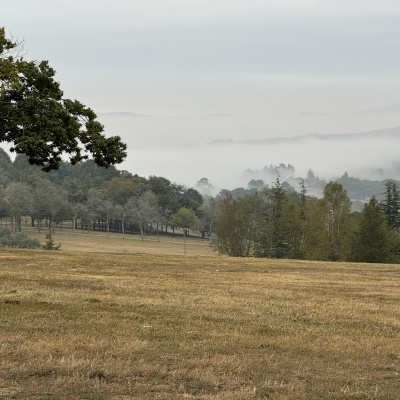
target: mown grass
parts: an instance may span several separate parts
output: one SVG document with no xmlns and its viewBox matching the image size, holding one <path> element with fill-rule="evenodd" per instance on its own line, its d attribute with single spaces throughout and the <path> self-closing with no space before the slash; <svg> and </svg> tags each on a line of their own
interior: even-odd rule
<svg viewBox="0 0 400 400">
<path fill-rule="evenodd" d="M 400 267 L 396 265 L 378 265 L 224 258 L 218 257 L 135 254 L 29 251 L 0 249 L 0 399 L 194 399 L 217 400 L 241 399 L 400 399 Z"/>
<path fill-rule="evenodd" d="M 73 230 L 69 228 L 59 229 L 57 228 L 53 234 L 53 238 L 56 244 L 61 244 L 62 251 L 80 251 L 133 254 L 140 253 L 174 255 L 184 255 L 184 243 L 183 238 L 179 233 L 174 236 L 170 234 L 166 235 L 164 234 L 156 235 L 146 234 L 143 241 L 140 234 L 128 234 L 124 235 L 112 232 L 109 234 L 103 231 L 91 231 Z M 209 240 L 192 237 L 186 238 L 186 255 L 212 256 L 217 254 L 212 250 Z M 37 238 L 42 244 L 46 241 L 45 236 L 47 229 L 40 232 L 36 229 L 25 225 L 22 230 L 31 237 Z"/>
</svg>

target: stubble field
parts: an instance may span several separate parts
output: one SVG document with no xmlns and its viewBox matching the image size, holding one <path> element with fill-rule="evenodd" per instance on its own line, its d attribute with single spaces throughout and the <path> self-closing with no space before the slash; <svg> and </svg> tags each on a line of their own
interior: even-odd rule
<svg viewBox="0 0 400 400">
<path fill-rule="evenodd" d="M 400 266 L 394 265 L 327 263 L 286 260 L 240 259 L 202 255 L 145 254 L 145 250 L 138 252 L 68 252 L 65 240 L 61 251 L 0 249 L 0 399 L 207 399 L 211 400 L 250 399 L 400 399 Z"/>
</svg>

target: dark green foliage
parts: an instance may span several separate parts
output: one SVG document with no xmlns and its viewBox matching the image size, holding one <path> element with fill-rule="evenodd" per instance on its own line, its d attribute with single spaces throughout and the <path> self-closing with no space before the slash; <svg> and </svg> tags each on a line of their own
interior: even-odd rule
<svg viewBox="0 0 400 400">
<path fill-rule="evenodd" d="M 356 221 L 350 213 L 351 202 L 342 186 L 335 182 L 331 182 L 324 188 L 324 198 L 319 200 L 307 196 L 307 190 L 304 182 L 301 182 L 301 194 L 284 192 L 279 176 L 272 188 L 261 193 L 243 197 L 235 198 L 229 193 L 224 192 L 224 197 L 220 204 L 220 217 L 215 232 L 218 236 L 214 241 L 216 249 L 222 254 L 233 256 L 251 256 L 277 258 L 289 258 L 329 260 L 334 261 L 348 259 L 349 250 L 351 243 L 352 234 Z"/>
<path fill-rule="evenodd" d="M 26 234 L 22 232 L 18 232 L 14 233 L 7 228 L 0 228 L 0 246 L 3 247 L 29 248 L 38 248 L 40 245 L 39 241 L 36 239 L 29 238 Z"/>
<path fill-rule="evenodd" d="M 46 250 L 59 250 L 61 246 L 61 244 L 56 245 L 52 236 L 51 230 L 45 234 L 46 241 L 44 245 L 42 245 L 42 248 Z"/>
<path fill-rule="evenodd" d="M 263 180 L 261 179 L 253 179 L 248 182 L 248 184 L 247 189 L 250 190 L 255 189 L 258 191 L 263 189 L 267 187 L 267 186 Z"/>
<path fill-rule="evenodd" d="M 261 218 L 262 223 L 259 232 L 259 236 L 255 250 L 255 254 L 260 257 L 264 257 L 279 258 L 288 257 L 290 250 L 289 236 L 290 224 L 287 218 L 288 214 L 284 212 L 288 200 L 286 192 L 283 188 L 282 183 L 278 175 L 274 184 L 271 188 L 264 191 L 265 200 Z"/>
<path fill-rule="evenodd" d="M 393 180 L 388 180 L 385 184 L 385 190 L 384 199 L 382 207 L 387 219 L 388 225 L 392 228 L 396 230 L 400 230 L 400 194 L 396 182 Z"/>
<path fill-rule="evenodd" d="M 153 192 L 157 196 L 160 207 L 164 213 L 168 211 L 173 214 L 177 212 L 182 207 L 190 209 L 197 213 L 203 202 L 203 199 L 200 193 L 195 189 L 186 187 L 172 183 L 167 179 L 162 177 L 150 176 L 147 182 L 144 183 L 145 189 Z"/>
<path fill-rule="evenodd" d="M 159 207 L 159 217 L 148 222 L 152 227 L 164 231 L 170 224 L 170 217 L 181 208 L 181 204 L 195 212 L 199 216 L 203 198 L 197 190 L 174 184 L 162 177 L 154 177 L 146 178 L 131 174 L 126 171 L 119 171 L 113 166 L 107 169 L 97 166 L 92 159 L 73 165 L 63 161 L 58 169 L 45 174 L 39 167 L 30 165 L 25 155 L 18 155 L 12 165 L 11 181 L 6 186 L 5 190 L 0 190 L 0 217 L 12 217 L 15 222 L 16 229 L 20 230 L 21 216 L 30 216 L 33 220 L 32 225 L 41 229 L 46 222 L 46 229 L 67 220 L 73 220 L 76 228 L 86 229 L 105 230 L 123 232 L 126 226 L 130 233 L 140 229 L 139 222 L 132 217 L 126 207 L 130 200 L 140 197 L 152 188 L 156 190 L 155 196 Z M 112 203 L 112 207 L 106 207 L 112 212 L 103 213 L 100 209 L 105 207 L 95 207 L 88 201 L 91 193 L 99 200 Z"/>
<path fill-rule="evenodd" d="M 105 181 L 101 186 L 104 192 L 104 195 L 106 199 L 111 201 L 115 204 L 122 205 L 126 204 L 129 199 L 133 197 L 137 197 L 144 193 L 143 189 L 145 188 L 146 180 L 145 178 L 133 177 L 129 174 L 121 174 L 121 176 Z"/>
<path fill-rule="evenodd" d="M 234 198 L 228 191 L 220 203 L 220 214 L 218 223 L 215 230 L 217 236 L 213 244 L 217 251 L 221 254 L 237 257 L 247 257 L 254 255 L 254 248 L 257 242 L 257 237 L 259 229 L 259 225 L 262 208 L 262 199 L 258 193 L 244 197 Z"/>
<path fill-rule="evenodd" d="M 54 183 L 61 184 L 67 179 L 75 179 L 87 182 L 92 181 L 94 186 L 99 186 L 104 182 L 120 176 L 120 173 L 113 165 L 106 169 L 98 166 L 93 160 L 86 160 L 86 161 L 78 163 L 74 165 L 66 162 L 62 162 L 57 170 L 51 171 L 48 175 L 49 179 Z"/>
<path fill-rule="evenodd" d="M 239 187 L 232 190 L 230 192 L 233 198 L 240 198 L 251 195 L 258 192 L 258 189 L 254 188 L 248 189 L 244 189 L 243 187 Z"/>
<path fill-rule="evenodd" d="M 180 195 L 178 199 L 178 204 L 179 202 L 180 207 L 184 207 L 192 210 L 196 212 L 197 212 L 199 208 L 203 203 L 203 199 L 202 195 L 195 189 L 191 188 L 180 187 L 178 192 Z"/>
<path fill-rule="evenodd" d="M 155 193 L 158 199 L 160 207 L 164 211 L 168 209 L 172 212 L 176 212 L 179 208 L 179 205 L 174 194 L 174 191 L 171 182 L 167 179 L 162 177 L 150 176 L 147 182 L 146 181 L 146 186 L 154 193 Z"/>
<path fill-rule="evenodd" d="M 307 218 L 307 189 L 305 185 L 305 183 L 303 179 L 301 179 L 300 184 L 300 217 L 302 220 L 306 220 Z"/>
<path fill-rule="evenodd" d="M 359 227 L 352 248 L 352 260 L 355 261 L 373 263 L 382 263 L 398 261 L 391 251 L 395 241 L 394 233 L 390 229 L 380 204 L 376 198 L 372 197 L 364 206 L 360 216 Z"/>
<path fill-rule="evenodd" d="M 96 114 L 89 108 L 75 100 L 64 99 L 59 83 L 54 80 L 55 72 L 49 65 L 47 61 L 35 62 L 27 62 L 18 55 L 18 44 L 6 38 L 4 28 L 0 28 L 0 141 L 4 141 L 12 144 L 11 151 L 28 156 L 29 163 L 40 166 L 44 171 L 56 170 L 60 165 L 63 154 L 69 154 L 71 165 L 88 158 L 90 153 L 95 163 L 101 166 L 107 167 L 113 164 L 122 162 L 126 155 L 126 146 L 118 136 L 107 138 L 103 135 L 103 127 L 96 119 Z"/>
<path fill-rule="evenodd" d="M 7 183 L 11 181 L 13 174 L 13 165 L 11 160 L 8 154 L 1 148 L 0 149 L 0 186 L 6 185 Z"/>
</svg>

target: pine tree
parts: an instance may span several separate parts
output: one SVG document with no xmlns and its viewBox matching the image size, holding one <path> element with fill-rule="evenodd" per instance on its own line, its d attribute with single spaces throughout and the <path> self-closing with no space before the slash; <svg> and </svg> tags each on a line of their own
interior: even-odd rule
<svg viewBox="0 0 400 400">
<path fill-rule="evenodd" d="M 394 257 L 390 251 L 394 243 L 394 233 L 391 231 L 380 204 L 376 198 L 372 197 L 364 206 L 362 211 L 357 234 L 352 247 L 352 255 L 351 257 L 353 261 L 375 263 L 392 262 Z"/>
<path fill-rule="evenodd" d="M 288 256 L 289 250 L 288 237 L 289 225 L 285 213 L 285 206 L 287 202 L 287 197 L 278 172 L 278 175 L 274 184 L 271 188 L 264 191 L 265 199 L 264 209 L 262 212 L 262 223 L 259 232 L 255 249 L 255 254 L 259 257 L 282 258 Z"/>
<path fill-rule="evenodd" d="M 398 230 L 400 229 L 400 194 L 397 188 L 397 183 L 393 180 L 389 179 L 385 184 L 385 198 L 383 203 L 382 208 L 386 216 L 388 224 L 391 228 Z"/>
<path fill-rule="evenodd" d="M 46 242 L 43 246 L 42 244 L 42 248 L 46 250 L 59 250 L 61 246 L 61 244 L 55 244 L 51 231 L 49 229 L 48 233 L 45 234 Z"/>
<path fill-rule="evenodd" d="M 303 221 L 304 220 L 306 219 L 307 209 L 306 211 L 307 205 L 307 188 L 303 179 L 301 179 L 300 184 L 300 217 Z"/>
</svg>

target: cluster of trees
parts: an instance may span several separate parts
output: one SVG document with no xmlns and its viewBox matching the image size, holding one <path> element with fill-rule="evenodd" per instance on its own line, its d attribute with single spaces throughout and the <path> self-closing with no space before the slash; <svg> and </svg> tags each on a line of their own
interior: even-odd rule
<svg viewBox="0 0 400 400">
<path fill-rule="evenodd" d="M 164 230 L 168 227 L 192 229 L 196 227 L 205 235 L 206 231 L 201 219 L 203 203 L 203 198 L 197 190 L 173 183 L 164 178 L 152 176 L 148 179 L 123 171 L 119 171 L 112 166 L 107 169 L 98 166 L 90 160 L 73 165 L 62 161 L 58 170 L 45 173 L 38 167 L 30 165 L 25 156 L 19 154 L 13 162 L 5 151 L 0 149 L 0 216 L 4 223 L 12 219 L 14 231 L 20 231 L 23 217 L 30 216 L 29 221 L 39 229 L 51 229 L 67 220 L 73 221 L 72 226 L 77 229 L 112 231 L 124 233 L 140 232 L 143 237 L 147 229 L 152 228 L 158 232 Z"/>
<path fill-rule="evenodd" d="M 399 262 L 398 248 L 400 241 L 398 232 L 400 228 L 400 199 L 396 183 L 390 180 L 386 184 L 385 200 L 381 203 L 373 196 L 365 203 L 361 212 L 351 212 L 351 201 L 342 185 L 337 182 L 328 182 L 323 191 L 323 197 L 319 199 L 308 195 L 303 181 L 299 192 L 287 191 L 283 188 L 282 183 L 278 177 L 273 187 L 239 197 L 234 197 L 231 192 L 226 192 L 220 200 L 220 215 L 216 231 L 215 246 L 219 253 L 232 256 L 286 258 L 338 261 L 383 262 Z"/>
<path fill-rule="evenodd" d="M 248 183 L 247 190 L 260 190 L 269 186 L 266 182 L 274 182 L 278 170 L 280 176 L 286 185 L 285 190 L 290 190 L 290 186 L 294 191 L 303 179 L 295 175 L 295 167 L 290 164 L 286 165 L 281 163 L 280 165 L 271 165 L 260 170 L 248 170 L 244 171 L 244 177 L 250 179 Z M 385 185 L 385 180 L 376 181 L 356 178 L 351 176 L 346 172 L 340 177 L 334 180 L 341 184 L 353 202 L 352 208 L 359 211 L 362 206 L 362 202 L 367 198 L 374 196 L 379 200 L 383 200 Z M 319 178 L 310 168 L 303 180 L 309 192 L 318 197 L 321 197 L 324 188 L 329 181 L 324 178 Z M 240 188 L 242 192 L 246 189 Z M 240 189 L 234 189 L 237 191 Z"/>
<path fill-rule="evenodd" d="M 279 170 L 282 179 L 286 179 L 289 177 L 293 177 L 295 172 L 295 168 L 293 165 L 289 164 L 280 163 L 279 165 L 274 165 L 272 164 L 264 166 L 261 170 L 254 170 L 248 169 L 244 171 L 244 176 L 250 179 L 259 180 L 263 180 L 269 182 L 274 180 L 276 176 L 276 171 Z"/>
<path fill-rule="evenodd" d="M 216 251 L 223 255 L 343 261 L 384 262 L 398 262 L 400 250 L 400 195 L 395 181 L 389 179 L 385 185 L 384 200 L 380 203 L 374 196 L 367 201 L 360 212 L 351 212 L 351 201 L 341 183 L 336 180 L 325 185 L 322 198 L 317 198 L 308 194 L 305 181 L 301 182 L 298 192 L 292 190 L 278 177 L 273 185 L 256 190 L 232 191 L 223 190 L 214 197 L 201 195 L 197 190 L 173 183 L 165 178 L 152 176 L 147 179 L 124 171 L 119 171 L 112 166 L 107 169 L 99 167 L 90 160 L 73 165 L 62 161 L 58 170 L 45 173 L 38 167 L 30 165 L 24 155 L 18 155 L 13 162 L 4 151 L 0 150 L 0 217 L 4 223 L 12 220 L 14 231 L 20 231 L 24 216 L 38 229 L 50 229 L 68 220 L 74 229 L 113 231 L 125 234 L 140 233 L 143 239 L 149 229 L 160 234 L 179 227 L 185 232 L 191 228 L 204 238 L 210 238 Z"/>
</svg>

